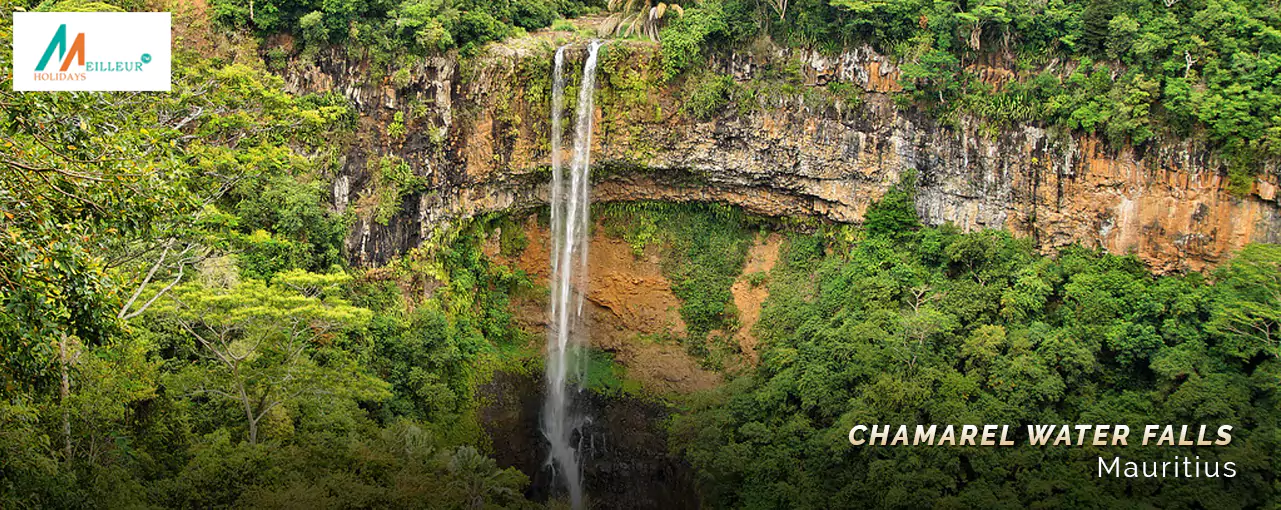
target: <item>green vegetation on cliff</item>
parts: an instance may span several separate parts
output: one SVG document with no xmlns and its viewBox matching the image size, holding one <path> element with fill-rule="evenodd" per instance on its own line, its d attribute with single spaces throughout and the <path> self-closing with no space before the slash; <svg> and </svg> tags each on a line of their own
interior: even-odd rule
<svg viewBox="0 0 1281 510">
<path fill-rule="evenodd" d="M 917 106 L 949 124 L 975 118 L 988 131 L 1029 122 L 1099 136 L 1115 147 L 1141 146 L 1157 139 L 1205 141 L 1221 159 L 1237 195 L 1249 192 L 1254 175 L 1281 156 L 1281 87 L 1273 78 L 1281 72 L 1281 10 L 1273 3 L 1254 0 L 1104 0 L 1031 2 L 1004 0 L 973 2 L 909 0 L 890 2 L 854 0 L 751 1 L 743 0 L 705 0 L 655 21 L 661 28 L 662 73 L 668 78 L 694 73 L 687 113 L 704 119 L 726 105 L 731 79 L 706 72 L 709 54 L 727 51 L 761 51 L 763 41 L 834 54 L 867 45 L 889 57 L 899 72 L 901 102 Z M 456 47 L 469 54 L 485 43 L 550 25 L 558 19 L 608 7 L 602 2 L 555 0 L 482 1 L 322 2 L 311 0 L 217 0 L 212 4 L 218 19 L 230 27 L 254 29 L 258 34 L 292 33 L 307 53 L 329 45 L 343 45 L 375 62 L 374 75 Z M 739 111 L 751 109 L 754 95 L 740 97 Z"/>
<path fill-rule="evenodd" d="M 867 230 L 828 226 L 812 235 L 792 234 L 768 280 L 769 294 L 755 328 L 759 366 L 693 403 L 689 413 L 672 419 L 672 446 L 694 465 L 704 498 L 715 508 L 1185 508 L 1258 508 L 1274 503 L 1278 492 L 1281 354 L 1274 333 L 1281 322 L 1281 248 L 1254 244 L 1212 275 L 1153 277 L 1138 260 L 1073 247 L 1053 259 L 1037 255 L 1028 242 L 998 231 L 961 233 L 950 227 L 918 228 L 907 185 L 869 210 Z M 1029 424 L 1123 423 L 1138 431 L 1146 424 L 1232 424 L 1233 440 L 1228 447 L 1013 447 L 852 447 L 845 438 L 854 424 L 1008 424 L 1022 431 Z M 1203 462 L 1235 462 L 1236 478 L 1133 479 L 1097 476 L 1097 458 L 1166 462 L 1193 455 Z"/>
<path fill-rule="evenodd" d="M 724 352 L 726 333 L 737 327 L 737 313 L 734 309 L 731 287 L 742 271 L 753 232 L 750 228 L 761 224 L 762 220 L 751 217 L 732 207 L 719 204 L 674 204 L 647 202 L 643 203 L 609 203 L 600 208 L 606 233 L 626 240 L 637 255 L 643 253 L 647 245 L 654 244 L 661 246 L 663 272 L 671 282 L 673 292 L 681 302 L 679 312 L 687 329 L 686 345 L 690 353 L 703 358 L 707 366 L 724 369 L 724 358 L 732 353 Z M 708 337 L 712 332 L 719 332 L 720 337 Z"/>
<path fill-rule="evenodd" d="M 968 2 L 909 0 L 902 1 L 820 0 L 753 2 L 742 0 L 709 0 L 687 9 L 685 16 L 671 21 L 662 32 L 664 63 L 669 76 L 701 68 L 709 51 L 748 46 L 763 35 L 788 45 L 835 53 L 867 44 L 899 62 L 905 97 L 947 121 L 963 113 L 996 124 L 1037 122 L 1103 136 L 1115 145 L 1140 144 L 1161 136 L 1208 139 L 1226 159 L 1237 191 L 1246 191 L 1260 161 L 1281 158 L 1281 86 L 1274 78 L 1281 73 L 1281 11 L 1275 3 L 1250 0 L 1105 0 L 1032 2 L 1003 0 Z M 1001 68 L 1012 72 L 998 81 L 980 79 L 979 65 Z"/>
</svg>

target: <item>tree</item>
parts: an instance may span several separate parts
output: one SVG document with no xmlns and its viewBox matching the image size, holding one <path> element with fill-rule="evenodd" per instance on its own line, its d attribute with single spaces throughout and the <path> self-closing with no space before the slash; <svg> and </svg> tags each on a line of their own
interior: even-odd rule
<svg viewBox="0 0 1281 510">
<path fill-rule="evenodd" d="M 915 368 L 920 354 L 934 350 L 927 344 L 942 336 L 949 335 L 959 327 L 954 317 L 931 306 L 927 306 L 901 315 L 902 341 L 902 354 L 909 368 Z"/>
<path fill-rule="evenodd" d="M 8 85 L 0 83 L 0 212 L 0 326 L 0 384 L 15 388 L 39 385 L 55 362 L 54 348 L 68 335 L 94 346 L 104 341 L 120 327 L 118 316 L 122 311 L 109 256 L 121 240 L 152 238 L 154 224 L 165 224 L 189 210 L 190 200 L 182 182 L 186 171 L 136 157 L 151 150 L 155 158 L 169 158 L 173 148 L 157 145 L 132 118 L 139 106 L 118 96 L 95 94 L 22 94 L 10 92 Z"/>
<path fill-rule="evenodd" d="M 381 399 L 386 391 L 384 383 L 364 374 L 354 365 L 334 356 L 323 362 L 317 358 L 337 333 L 362 325 L 372 315 L 368 310 L 352 306 L 337 296 L 337 287 L 350 279 L 344 274 L 316 274 L 295 270 L 278 275 L 270 284 L 260 280 L 248 280 L 225 285 L 196 283 L 183 285 L 170 294 L 170 303 L 155 311 L 158 316 L 175 324 L 197 343 L 198 354 L 207 361 L 193 364 L 180 372 L 171 382 L 190 397 L 213 396 L 233 403 L 242 410 L 246 421 L 248 443 L 257 444 L 260 422 L 272 411 L 308 395 L 327 394 L 358 398 Z"/>
<path fill-rule="evenodd" d="M 1115 7 L 1113 0 L 1089 0 L 1081 16 L 1081 42 L 1086 52 L 1097 54 L 1102 53 L 1109 38 L 1111 22 L 1113 18 Z"/>
<path fill-rule="evenodd" d="M 1253 244 L 1246 247 L 1226 266 L 1218 272 L 1216 287 L 1221 295 L 1208 327 L 1224 337 L 1226 346 L 1232 354 L 1247 359 L 1261 353 L 1281 360 L 1281 349 L 1278 345 L 1281 340 L 1281 245 Z"/>
<path fill-rule="evenodd" d="M 130 93 L 27 94 L 15 92 L 0 78 L 0 238 L 0 386 L 22 388 L 42 384 L 53 375 L 63 334 L 97 346 L 120 329 L 121 321 L 138 316 L 158 297 L 181 281 L 184 273 L 215 247 L 227 244 L 227 227 L 237 222 L 221 214 L 215 204 L 239 187 L 246 196 L 257 175 L 308 168 L 309 158 L 302 156 L 351 118 L 349 104 L 325 98 L 296 99 L 283 92 L 282 79 L 244 65 L 218 67 L 201 58 L 199 64 L 176 67 L 172 93 L 143 100 Z M 303 200 L 291 200 L 279 215 L 305 227 L 290 228 L 290 235 L 315 237 L 325 270 L 335 261 L 333 222 L 294 214 Z M 288 198 L 307 194 L 288 190 Z"/>
<path fill-rule="evenodd" d="M 876 202 L 869 206 L 864 218 L 864 224 L 869 235 L 885 237 L 889 239 L 902 239 L 909 235 L 920 227 L 920 223 L 915 206 L 915 194 L 916 176 L 913 170 L 902 177 L 901 181 L 893 186 Z"/>
<path fill-rule="evenodd" d="M 680 16 L 684 16 L 684 10 L 679 4 L 659 2 L 655 3 L 650 0 L 610 0 L 608 4 L 609 10 L 614 12 L 600 25 L 599 32 L 603 34 L 615 34 L 627 37 L 634 35 L 643 35 L 653 41 L 659 41 L 659 32 L 668 13 L 673 12 Z"/>
<path fill-rule="evenodd" d="M 950 52 L 932 48 L 914 62 L 902 64 L 900 78 L 904 91 L 911 93 L 916 100 L 939 107 L 945 105 L 958 96 L 963 89 L 964 70 L 959 59 Z"/>
<path fill-rule="evenodd" d="M 474 359 L 467 354 L 461 344 L 465 339 L 440 311 L 419 308 L 406 320 L 390 315 L 377 315 L 369 326 L 371 335 L 379 339 L 375 347 L 378 360 L 371 365 L 391 385 L 396 395 L 386 403 L 394 413 L 426 419 L 441 419 L 461 411 L 473 389 L 468 378 L 467 365 Z"/>
<path fill-rule="evenodd" d="M 75 355 L 74 374 L 76 382 L 74 391 L 67 390 L 60 402 L 64 415 L 66 461 L 83 460 L 87 466 L 111 465 L 122 460 L 128 453 L 120 451 L 118 442 L 131 434 L 128 420 L 131 415 L 131 406 L 155 398 L 158 361 L 147 359 L 147 351 L 143 343 L 129 338 L 123 338 L 103 346 L 85 347 Z"/>
<path fill-rule="evenodd" d="M 783 257 L 771 273 L 770 292 L 756 325 L 760 365 L 671 421 L 671 442 L 697 472 L 701 492 L 712 506 L 730 508 L 1074 507 L 1195 506 L 1214 500 L 1234 509 L 1266 504 L 1275 497 L 1270 453 L 1274 448 L 1276 358 L 1260 356 L 1275 331 L 1281 246 L 1250 247 L 1219 273 L 1215 304 L 1206 302 L 1211 290 L 1195 275 L 1152 277 L 1138 260 L 1077 248 L 1064 250 L 1057 259 L 1040 256 L 1002 232 L 948 233 L 927 227 L 904 243 L 870 235 L 845 252 L 816 250 L 820 261 Z M 1093 423 L 1101 416 L 1136 429 L 1155 420 L 1241 424 L 1232 437 L 1240 449 L 1231 453 L 1171 447 L 1153 451 L 1103 447 L 1083 455 L 1072 449 L 873 448 L 848 446 L 843 442 L 853 424 L 929 424 L 1008 423 L 1017 428 L 1040 423 Z M 1189 479 L 1180 491 L 1097 479 L 1095 455 L 1123 455 L 1159 461 L 1173 455 L 1197 455 L 1202 462 L 1233 460 L 1246 477 Z M 1201 328 L 1212 314 L 1233 339 L 1229 349 L 1208 348 Z M 922 281 L 946 297 L 933 302 Z M 797 250 L 794 237 L 785 250 Z"/>
<path fill-rule="evenodd" d="M 518 499 L 522 489 L 527 483 L 527 478 L 521 473 L 513 468 L 501 469 L 497 467 L 495 460 L 479 453 L 474 447 L 465 446 L 457 449 L 450 458 L 447 468 L 449 473 L 453 478 L 450 482 L 450 486 L 459 492 L 462 499 L 470 509 L 477 510 L 490 507 L 489 503 L 494 502 L 499 504 Z"/>
<path fill-rule="evenodd" d="M 313 11 L 299 18 L 299 25 L 305 42 L 309 45 L 318 45 L 328 40 L 328 32 L 324 23 L 323 14 L 319 11 Z"/>
</svg>

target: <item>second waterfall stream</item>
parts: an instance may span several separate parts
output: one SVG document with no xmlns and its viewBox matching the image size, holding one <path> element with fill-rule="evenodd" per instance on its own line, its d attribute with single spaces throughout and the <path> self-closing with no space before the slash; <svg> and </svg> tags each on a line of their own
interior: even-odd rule
<svg viewBox="0 0 1281 510">
<path fill-rule="evenodd" d="M 602 43 L 593 40 L 588 47 L 574 120 L 574 141 L 569 166 L 565 169 L 562 154 L 562 141 L 565 80 L 563 70 L 566 45 L 557 49 L 554 56 L 551 137 L 552 180 L 550 202 L 552 230 L 550 297 L 546 368 L 546 389 L 541 428 L 550 445 L 548 462 L 558 480 L 564 481 L 574 510 L 583 508 L 583 485 L 578 431 L 589 420 L 575 406 L 575 397 L 582 392 L 585 368 L 585 349 L 588 339 L 583 316 L 584 296 L 587 290 L 590 181 L 590 153 L 594 110 L 593 101 L 598 50 Z"/>
</svg>

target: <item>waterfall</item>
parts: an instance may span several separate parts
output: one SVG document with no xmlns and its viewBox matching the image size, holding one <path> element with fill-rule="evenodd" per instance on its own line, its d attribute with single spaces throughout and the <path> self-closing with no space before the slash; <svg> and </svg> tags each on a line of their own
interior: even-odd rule
<svg viewBox="0 0 1281 510">
<path fill-rule="evenodd" d="M 548 463 L 559 478 L 565 481 L 574 510 L 582 509 L 583 497 L 580 462 L 574 436 L 586 419 L 573 411 L 573 395 L 582 391 L 585 368 L 584 347 L 587 341 L 582 312 L 587 281 L 590 155 L 596 63 L 600 42 L 592 41 L 589 45 L 577 104 L 573 151 L 567 176 L 564 169 L 562 154 L 562 118 L 564 82 L 563 69 L 565 46 L 558 48 L 554 56 L 552 111 L 552 182 L 550 202 L 552 229 L 551 263 L 552 267 L 546 370 L 547 390 L 543 413 L 543 432 L 550 444 Z"/>
</svg>

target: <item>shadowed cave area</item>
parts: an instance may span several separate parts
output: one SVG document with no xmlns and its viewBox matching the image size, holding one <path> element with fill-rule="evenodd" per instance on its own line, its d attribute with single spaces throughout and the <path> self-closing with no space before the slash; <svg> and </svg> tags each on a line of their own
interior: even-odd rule
<svg viewBox="0 0 1281 510">
<path fill-rule="evenodd" d="M 578 436 L 583 462 L 583 475 L 587 507 L 618 509 L 690 509 L 700 507 L 689 464 L 671 454 L 662 425 L 669 413 L 662 405 L 636 398 L 608 396 L 584 390 L 579 396 L 580 410 L 591 419 Z M 495 374 L 492 381 L 480 388 L 480 397 L 488 403 L 481 411 L 481 421 L 492 440 L 494 456 L 500 467 L 515 467 L 530 477 L 531 483 L 525 495 L 532 500 L 543 502 L 563 496 L 563 487 L 559 487 L 547 464 L 547 442 L 542 436 L 540 421 L 545 386 L 541 377 L 500 372 Z"/>
</svg>

